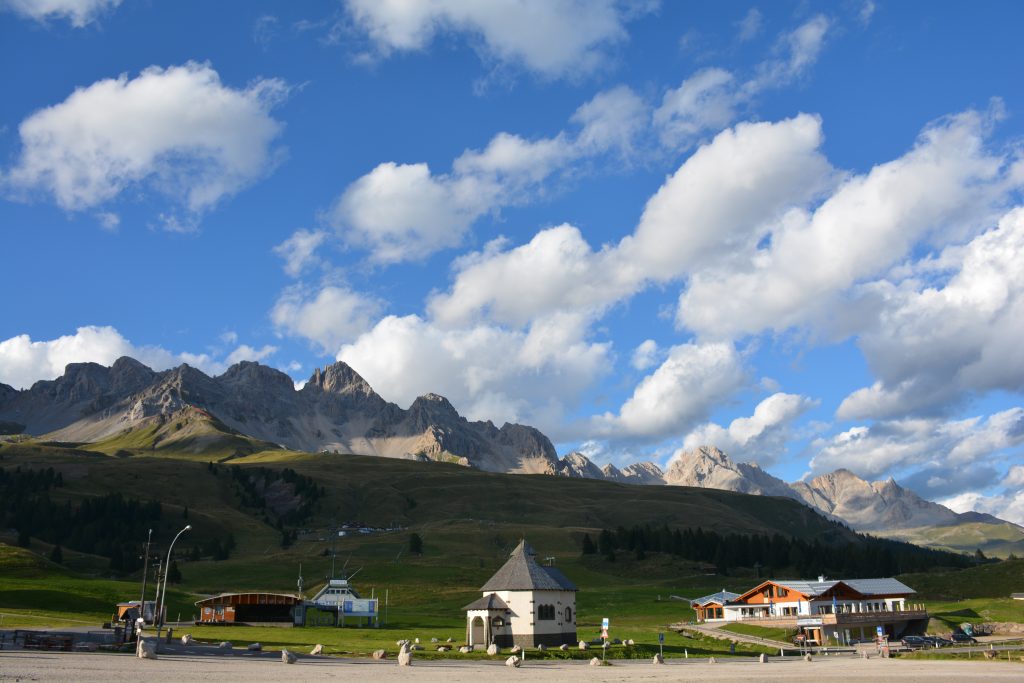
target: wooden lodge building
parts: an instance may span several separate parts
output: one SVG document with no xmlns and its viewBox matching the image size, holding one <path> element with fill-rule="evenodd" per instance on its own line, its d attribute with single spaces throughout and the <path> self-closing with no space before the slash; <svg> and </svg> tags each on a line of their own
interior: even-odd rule
<svg viewBox="0 0 1024 683">
<path fill-rule="evenodd" d="M 290 594 L 251 592 L 247 593 L 226 593 L 210 597 L 196 602 L 199 612 L 197 623 L 208 624 L 226 624 L 245 623 L 250 624 L 273 623 L 294 623 L 295 607 L 303 602 L 300 597 Z"/>
<path fill-rule="evenodd" d="M 740 595 L 724 591 L 690 601 L 699 622 L 743 622 L 772 627 L 797 628 L 799 637 L 809 644 L 848 644 L 855 640 L 871 639 L 881 634 L 893 640 L 911 633 L 923 633 L 929 617 L 923 606 L 908 604 L 907 600 L 914 594 L 913 590 L 894 578 L 834 580 L 818 577 L 818 581 L 806 580 L 768 580 Z"/>
<path fill-rule="evenodd" d="M 524 539 L 511 553 L 509 559 L 482 587 L 482 597 L 466 606 L 466 642 L 470 647 L 482 649 L 492 644 L 502 647 L 517 645 L 521 647 L 554 646 L 565 644 L 576 644 L 576 586 L 555 568 L 536 564 L 534 549 Z"/>
</svg>

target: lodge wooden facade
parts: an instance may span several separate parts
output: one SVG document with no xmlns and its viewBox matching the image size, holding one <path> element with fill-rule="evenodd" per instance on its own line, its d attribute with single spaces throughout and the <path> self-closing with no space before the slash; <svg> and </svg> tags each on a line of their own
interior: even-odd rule
<svg viewBox="0 0 1024 683">
<path fill-rule="evenodd" d="M 831 580 L 820 577 L 816 580 L 767 580 L 741 594 L 724 591 L 690 601 L 697 620 L 711 622 L 763 622 L 767 625 L 797 629 L 801 639 L 810 644 L 847 644 L 853 641 L 878 637 L 897 638 L 909 633 L 922 632 L 927 623 L 928 613 L 919 605 L 908 604 L 907 600 L 914 594 L 913 590 L 894 578 L 873 579 Z"/>
<path fill-rule="evenodd" d="M 195 602 L 199 610 L 198 623 L 214 624 L 253 623 L 294 623 L 295 607 L 303 601 L 296 595 L 259 592 L 249 593 L 225 593 Z"/>
</svg>

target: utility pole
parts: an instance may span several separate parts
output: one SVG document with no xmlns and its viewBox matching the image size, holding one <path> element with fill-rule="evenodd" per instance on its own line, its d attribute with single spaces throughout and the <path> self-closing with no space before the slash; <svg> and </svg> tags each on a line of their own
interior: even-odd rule
<svg viewBox="0 0 1024 683">
<path fill-rule="evenodd" d="M 161 558 L 157 557 L 158 562 L 157 567 L 155 581 L 156 586 L 154 600 L 153 625 L 155 626 L 159 617 L 160 607 L 160 583 L 162 575 L 163 563 Z"/>
<path fill-rule="evenodd" d="M 142 583 L 142 589 L 139 608 L 139 614 L 138 616 L 144 619 L 144 608 L 146 588 L 148 573 L 148 561 L 150 553 L 150 546 L 152 534 L 152 529 L 149 529 L 145 552 L 144 559 L 144 567 Z"/>
</svg>

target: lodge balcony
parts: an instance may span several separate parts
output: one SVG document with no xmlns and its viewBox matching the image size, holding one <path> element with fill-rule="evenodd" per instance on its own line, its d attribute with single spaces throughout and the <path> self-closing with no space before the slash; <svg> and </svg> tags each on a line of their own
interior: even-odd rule
<svg viewBox="0 0 1024 683">
<path fill-rule="evenodd" d="M 768 627 L 793 628 L 803 625 L 797 622 L 817 621 L 822 625 L 835 625 L 854 626 L 885 623 L 903 622 L 929 618 L 928 612 L 923 605 L 917 604 L 902 610 L 885 610 L 865 612 L 853 611 L 841 611 L 837 614 L 827 613 L 792 615 L 752 616 L 745 616 L 738 620 L 743 623 Z M 724 619 L 713 619 L 713 623 L 738 623 L 728 622 Z"/>
</svg>

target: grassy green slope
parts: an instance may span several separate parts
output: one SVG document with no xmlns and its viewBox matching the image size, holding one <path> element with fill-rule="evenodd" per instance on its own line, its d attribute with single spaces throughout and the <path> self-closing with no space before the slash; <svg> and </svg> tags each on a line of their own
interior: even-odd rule
<svg viewBox="0 0 1024 683">
<path fill-rule="evenodd" d="M 155 416 L 104 440 L 88 444 L 88 450 L 125 456 L 159 454 L 164 457 L 203 460 L 220 460 L 276 447 L 275 445 L 246 436 L 230 428 L 206 412 L 190 406 L 168 416 Z"/>
<path fill-rule="evenodd" d="M 906 541 L 927 547 L 964 552 L 971 552 L 980 548 L 987 556 L 1008 557 L 1011 553 L 1019 556 L 1024 555 L 1024 529 L 1012 523 L 993 524 L 978 522 L 972 522 L 951 526 L 935 527 L 901 530 L 889 533 L 881 532 L 871 532 L 877 535 Z"/>
<path fill-rule="evenodd" d="M 578 608 L 580 638 L 595 636 L 602 616 L 612 618 L 612 637 L 632 638 L 653 648 L 658 632 L 668 624 L 693 618 L 688 602 L 668 599 L 670 595 L 693 597 L 724 589 L 741 591 L 757 581 L 752 575 L 706 576 L 695 563 L 654 554 L 642 562 L 622 553 L 615 562 L 579 554 L 581 534 L 597 529 L 647 523 L 741 532 L 782 532 L 806 538 L 834 538 L 849 535 L 794 501 L 680 487 L 641 487 L 586 480 L 490 474 L 451 465 L 351 456 L 265 451 L 231 460 L 242 467 L 290 467 L 317 480 L 328 490 L 308 528 L 291 549 L 279 548 L 280 533 L 237 505 L 225 477 L 211 475 L 206 463 L 158 452 L 120 459 L 70 449 L 0 444 L 0 467 L 53 467 L 63 473 L 65 487 L 54 491 L 54 497 L 78 498 L 120 490 L 133 497 L 158 499 L 164 504 L 164 527 L 155 532 L 159 549 L 185 520 L 180 515 L 186 505 L 195 530 L 182 539 L 185 547 L 205 534 L 233 532 L 238 547 L 229 561 L 180 562 L 185 583 L 170 592 L 170 617 L 191 618 L 197 595 L 239 590 L 293 591 L 300 564 L 309 593 L 331 572 L 330 550 L 336 550 L 338 571 L 345 565 L 364 594 L 388 595 L 388 629 L 375 630 L 243 629 L 196 627 L 195 636 L 210 639 L 259 640 L 266 645 L 297 647 L 324 641 L 332 652 L 364 653 L 406 637 L 462 639 L 464 624 L 461 607 L 479 595 L 478 587 L 504 562 L 511 547 L 523 535 L 579 585 Z M 98 624 L 109 617 L 114 601 L 137 598 L 139 582 L 71 573 L 22 552 L 9 551 L 12 565 L 22 563 L 26 570 L 9 574 L 0 563 L 0 612 L 23 623 L 79 619 Z M 408 530 L 332 539 L 326 527 L 346 520 L 378 526 L 399 524 Z M 941 586 L 956 586 L 966 572 L 949 578 L 931 574 L 902 578 L 926 597 L 943 597 Z M 722 653 L 728 646 L 670 634 L 667 652 Z M 408 555 L 408 533 L 413 529 L 425 539 L 423 556 Z M 986 566 L 969 572 L 997 571 Z"/>
</svg>

